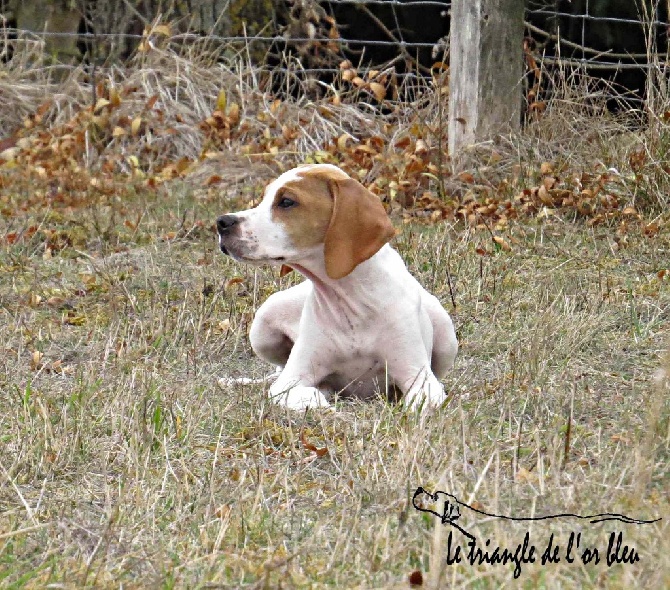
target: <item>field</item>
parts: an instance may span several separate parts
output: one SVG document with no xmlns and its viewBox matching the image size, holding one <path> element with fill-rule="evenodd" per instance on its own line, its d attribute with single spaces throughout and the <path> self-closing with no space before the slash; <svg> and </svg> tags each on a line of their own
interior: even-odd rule
<svg viewBox="0 0 670 590">
<path fill-rule="evenodd" d="M 530 127 L 477 157 L 460 175 L 444 173 L 436 131 L 442 114 L 427 107 L 419 121 L 376 118 L 347 104 L 327 106 L 339 119 L 324 115 L 323 104 L 280 105 L 218 91 L 215 76 L 193 67 L 180 98 L 170 91 L 169 69 L 153 89 L 140 67 L 118 86 L 140 86 L 136 103 L 109 85 L 98 92 L 105 103 L 85 104 L 91 87 L 73 79 L 80 91 L 42 103 L 48 91 L 13 71 L 18 132 L 0 165 L 0 588 L 409 588 L 411 584 L 431 588 L 670 588 L 670 359 L 670 226 L 667 159 L 670 141 L 667 116 L 631 132 L 605 114 L 584 113 L 568 99 Z M 448 402 L 423 420 L 382 399 L 373 402 L 337 401 L 335 414 L 290 414 L 267 403 L 264 385 L 218 386 L 221 376 L 263 376 L 271 369 L 253 357 L 246 334 L 255 309 L 271 293 L 300 279 L 240 265 L 218 253 L 213 225 L 218 214 L 248 205 L 276 172 L 311 158 L 367 169 L 380 194 L 395 196 L 389 213 L 401 233 L 394 242 L 414 275 L 441 300 L 454 319 L 461 347 L 455 368 L 445 380 Z M 527 549 L 535 547 L 535 563 L 469 563 L 467 539 L 454 523 L 476 537 L 481 550 L 515 550 L 528 532 Z M 428 509 L 442 513 L 444 503 L 412 505 L 416 488 L 448 492 L 461 502 L 460 519 L 443 524 Z M 517 522 L 474 511 L 517 518 L 614 513 L 655 523 L 581 520 L 575 517 Z M 265 124 L 260 114 L 285 109 L 283 121 L 261 144 L 248 140 Z M 306 138 L 294 134 L 299 110 L 312 119 Z M 622 533 L 620 550 L 608 548 L 611 533 Z M 144 153 L 150 131 L 157 151 Z"/>
</svg>

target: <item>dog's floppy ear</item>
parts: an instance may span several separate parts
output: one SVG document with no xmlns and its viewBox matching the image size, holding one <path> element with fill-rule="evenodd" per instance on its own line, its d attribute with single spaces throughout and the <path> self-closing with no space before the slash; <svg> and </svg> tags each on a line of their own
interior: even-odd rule
<svg viewBox="0 0 670 590">
<path fill-rule="evenodd" d="M 395 230 L 378 197 L 352 178 L 344 179 L 328 179 L 328 186 L 334 201 L 331 219 L 325 237 L 324 251 L 326 272 L 331 279 L 339 279 L 351 273 L 356 266 L 376 254 L 382 246 L 395 236 Z"/>
</svg>

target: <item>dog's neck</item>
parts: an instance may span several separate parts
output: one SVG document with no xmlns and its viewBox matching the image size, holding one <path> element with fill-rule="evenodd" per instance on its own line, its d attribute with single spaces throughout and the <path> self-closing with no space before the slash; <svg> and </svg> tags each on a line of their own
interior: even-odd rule
<svg viewBox="0 0 670 590">
<path fill-rule="evenodd" d="M 316 300 L 328 301 L 331 306 L 334 301 L 340 302 L 343 307 L 350 307 L 352 302 L 359 302 L 368 301 L 374 305 L 375 291 L 381 288 L 392 288 L 387 278 L 396 266 L 390 259 L 399 256 L 387 243 L 375 255 L 360 264 L 349 274 L 339 279 L 333 279 L 327 275 L 323 250 L 289 265 L 313 283 Z"/>
</svg>

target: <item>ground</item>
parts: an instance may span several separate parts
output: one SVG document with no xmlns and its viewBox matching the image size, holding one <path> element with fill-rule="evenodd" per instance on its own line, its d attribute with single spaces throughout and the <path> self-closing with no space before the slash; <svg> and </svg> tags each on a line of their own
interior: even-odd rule
<svg viewBox="0 0 670 590">
<path fill-rule="evenodd" d="M 479 146 L 459 170 L 444 155 L 445 86 L 438 79 L 417 90 L 418 104 L 375 110 L 366 94 L 324 96 L 322 103 L 271 100 L 256 87 L 255 72 L 151 46 L 124 70 L 100 71 L 96 86 L 78 69 L 63 87 L 51 85 L 28 57 L 5 64 L 0 89 L 7 98 L 0 140 L 0 585 L 5 588 L 499 588 L 670 588 L 670 358 L 670 168 L 670 109 L 644 120 L 617 119 L 579 98 L 572 87 L 517 134 Z M 266 384 L 219 387 L 220 376 L 262 377 L 273 369 L 252 356 L 247 335 L 254 312 L 269 295 L 300 280 L 294 273 L 280 279 L 278 269 L 243 266 L 217 251 L 215 217 L 256 202 L 264 183 L 282 170 L 308 160 L 339 164 L 382 198 L 400 234 L 393 242 L 411 271 L 453 316 L 460 344 L 456 365 L 443 381 L 450 396 L 444 406 L 423 418 L 385 400 L 336 402 L 336 413 L 291 414 L 268 403 Z"/>
<path fill-rule="evenodd" d="M 335 415 L 286 413 L 268 404 L 261 384 L 219 389 L 216 378 L 226 375 L 260 376 L 271 369 L 252 357 L 246 334 L 254 310 L 272 292 L 296 281 L 296 276 L 279 279 L 277 270 L 245 267 L 219 254 L 209 222 L 227 209 L 225 201 L 197 196 L 185 181 L 155 193 L 124 195 L 71 212 L 48 211 L 33 222 L 80 229 L 80 244 L 51 252 L 35 237 L 15 241 L 0 251 L 2 369 L 2 521 L 0 567 L 4 587 L 44 587 L 51 582 L 69 587 L 323 587 L 405 588 L 411 572 L 422 571 L 425 584 L 485 587 L 514 584 L 524 587 L 662 587 L 668 584 L 668 393 L 653 381 L 669 333 L 670 291 L 663 270 L 670 259 L 670 233 L 630 235 L 624 248 L 612 239 L 612 230 L 554 217 L 514 224 L 506 234 L 511 250 L 495 249 L 489 235 L 447 223 L 426 227 L 407 223 L 394 243 L 420 281 L 441 300 L 454 318 L 461 346 L 455 369 L 445 379 L 449 402 L 424 421 L 381 399 L 370 403 L 338 402 Z M 552 532 L 563 556 L 570 532 L 582 532 L 580 549 L 594 546 L 601 551 L 601 564 L 524 564 L 516 581 L 513 565 L 446 564 L 448 533 L 467 551 L 467 539 L 435 517 L 412 507 L 412 495 L 419 485 L 430 491 L 442 490 L 485 512 L 517 517 L 612 512 L 643 520 L 664 519 L 653 524 L 589 523 L 571 519 L 527 523 L 488 518 L 462 508 L 459 524 L 485 542 L 514 550 L 529 530 L 538 552 L 545 550 Z M 607 567 L 604 556 L 611 531 L 623 533 L 623 543 L 636 549 L 640 561 Z M 135 228 L 124 221 L 142 218 Z"/>
</svg>

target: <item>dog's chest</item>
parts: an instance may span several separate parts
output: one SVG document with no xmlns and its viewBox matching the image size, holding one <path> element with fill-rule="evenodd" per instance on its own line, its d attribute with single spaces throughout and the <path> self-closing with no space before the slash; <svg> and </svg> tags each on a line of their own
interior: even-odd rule
<svg viewBox="0 0 670 590">
<path fill-rule="evenodd" d="M 315 320 L 314 324 L 325 337 L 314 339 L 314 346 L 319 348 L 316 356 L 323 364 L 320 372 L 326 375 L 322 383 L 333 390 L 342 390 L 346 388 L 347 392 L 360 397 L 364 397 L 384 388 L 384 377 L 386 373 L 386 360 L 379 354 L 384 347 L 380 345 L 380 323 L 383 323 L 383 318 L 368 314 L 362 317 L 357 314 L 347 314 L 343 313 L 336 318 L 321 322 Z"/>
</svg>

